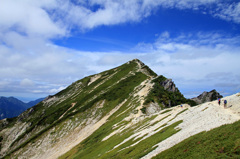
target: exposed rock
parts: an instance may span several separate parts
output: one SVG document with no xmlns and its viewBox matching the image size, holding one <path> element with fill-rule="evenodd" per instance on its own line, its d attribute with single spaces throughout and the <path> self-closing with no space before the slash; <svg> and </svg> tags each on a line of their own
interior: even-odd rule
<svg viewBox="0 0 240 159">
<path fill-rule="evenodd" d="M 44 102 L 46 102 L 50 99 L 55 97 L 52 95 L 50 95 L 46 97 L 43 101 Z"/>
<path fill-rule="evenodd" d="M 146 114 L 149 115 L 159 112 L 161 109 L 160 107 L 157 103 L 153 103 L 153 102 L 149 104 L 150 105 L 146 107 Z"/>
<path fill-rule="evenodd" d="M 23 113 L 18 116 L 18 121 L 22 121 L 30 116 L 30 114 L 34 112 L 34 107 L 33 107 L 29 109 Z"/>
<path fill-rule="evenodd" d="M 90 82 L 87 84 L 90 85 L 91 84 L 101 77 L 101 75 L 99 74 L 96 75 L 90 78 Z"/>
<path fill-rule="evenodd" d="M 215 89 L 209 92 L 204 91 L 204 92 L 197 97 L 190 99 L 196 102 L 198 104 L 199 104 L 212 101 L 215 100 L 217 100 L 219 98 L 223 98 L 222 94 L 221 96 Z"/>
<path fill-rule="evenodd" d="M 176 91 L 176 87 L 173 81 L 171 80 L 173 79 L 166 79 L 166 80 L 160 83 L 164 88 L 166 90 L 171 92 L 175 92 Z"/>
</svg>

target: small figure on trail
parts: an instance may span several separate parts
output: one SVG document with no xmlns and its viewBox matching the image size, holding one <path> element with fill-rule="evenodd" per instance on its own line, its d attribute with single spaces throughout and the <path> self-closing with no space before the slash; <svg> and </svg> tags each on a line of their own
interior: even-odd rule
<svg viewBox="0 0 240 159">
<path fill-rule="evenodd" d="M 182 107 L 183 107 L 182 103 L 181 106 Z"/>
<path fill-rule="evenodd" d="M 227 100 L 224 100 L 224 108 L 228 107 L 227 106 Z"/>
<path fill-rule="evenodd" d="M 221 101 L 221 100 L 222 99 L 218 98 L 218 103 L 220 107 Z"/>
</svg>

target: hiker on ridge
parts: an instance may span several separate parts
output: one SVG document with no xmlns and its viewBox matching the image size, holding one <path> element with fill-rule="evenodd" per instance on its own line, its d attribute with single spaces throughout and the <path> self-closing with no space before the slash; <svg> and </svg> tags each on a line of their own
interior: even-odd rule
<svg viewBox="0 0 240 159">
<path fill-rule="evenodd" d="M 227 106 L 227 100 L 224 100 L 224 108 L 228 107 Z"/>
<path fill-rule="evenodd" d="M 222 99 L 218 98 L 218 103 L 220 107 L 221 101 L 221 100 Z"/>
</svg>

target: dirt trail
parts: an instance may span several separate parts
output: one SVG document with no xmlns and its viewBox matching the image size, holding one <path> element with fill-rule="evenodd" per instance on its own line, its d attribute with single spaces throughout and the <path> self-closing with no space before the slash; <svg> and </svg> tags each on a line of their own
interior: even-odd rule
<svg viewBox="0 0 240 159">
<path fill-rule="evenodd" d="M 207 131 L 225 124 L 230 124 L 236 121 L 240 120 L 240 93 L 233 95 L 222 99 L 222 103 L 219 107 L 217 101 L 210 102 L 199 105 L 198 106 L 189 108 L 188 111 L 185 112 L 176 117 L 175 119 L 168 123 L 168 125 L 180 120 L 183 120 L 183 123 L 180 124 L 177 128 L 178 128 L 182 129 L 177 133 L 173 135 L 165 140 L 157 144 L 158 146 L 159 147 L 142 158 L 144 159 L 148 159 L 171 147 L 187 138 L 203 131 Z M 223 100 L 225 100 L 225 98 L 228 102 L 228 107 L 225 109 L 223 106 Z M 180 107 L 176 107 L 174 111 L 176 111 L 179 109 L 183 109 Z"/>
</svg>

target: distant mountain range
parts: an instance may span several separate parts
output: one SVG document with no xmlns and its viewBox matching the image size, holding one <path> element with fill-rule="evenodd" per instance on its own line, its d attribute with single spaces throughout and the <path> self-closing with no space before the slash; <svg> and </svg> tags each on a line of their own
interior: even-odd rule
<svg viewBox="0 0 240 159">
<path fill-rule="evenodd" d="M 38 100 L 31 101 L 27 103 L 25 103 L 18 99 L 14 97 L 0 97 L 0 120 L 6 118 L 10 118 L 18 116 L 20 114 L 29 108 L 35 105 L 43 100 L 45 98 L 36 99 Z"/>
</svg>

